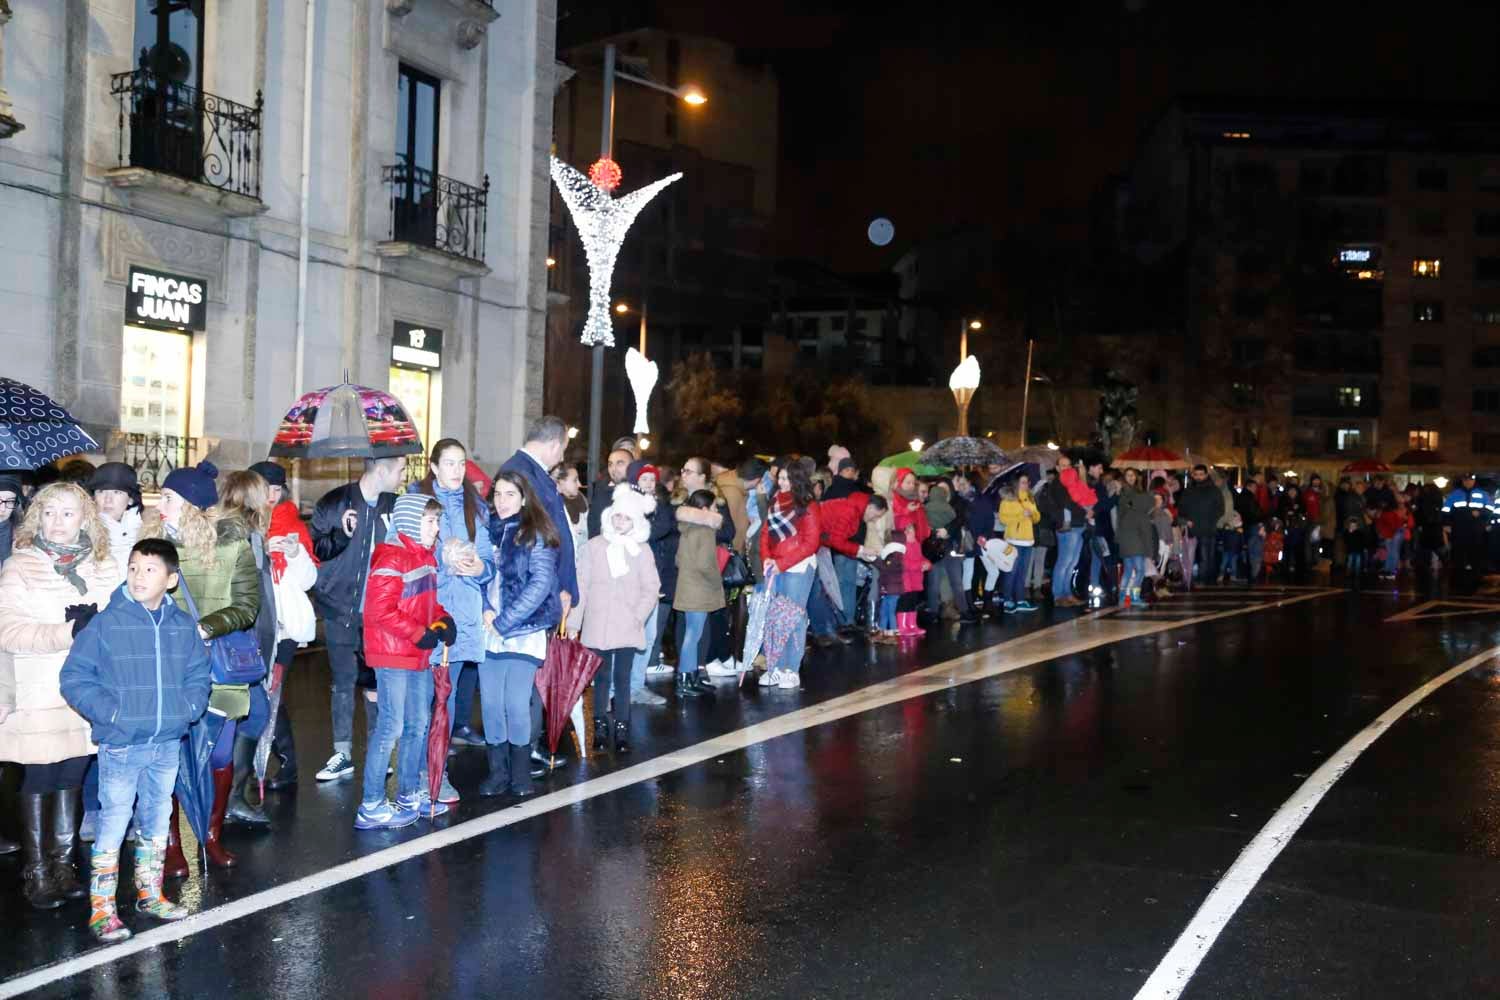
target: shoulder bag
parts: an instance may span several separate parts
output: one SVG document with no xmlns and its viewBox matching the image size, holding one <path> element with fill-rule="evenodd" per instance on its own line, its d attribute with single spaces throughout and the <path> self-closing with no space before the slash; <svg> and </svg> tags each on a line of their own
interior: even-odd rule
<svg viewBox="0 0 1500 1000">
<path fill-rule="evenodd" d="M 239 630 L 207 641 L 211 663 L 211 679 L 213 683 L 224 685 L 248 685 L 257 683 L 266 675 L 266 668 L 255 636 L 248 630 Z M 200 618 L 193 596 L 185 581 L 180 579 L 179 584 L 185 595 L 188 613 L 192 616 L 196 625 Z"/>
</svg>

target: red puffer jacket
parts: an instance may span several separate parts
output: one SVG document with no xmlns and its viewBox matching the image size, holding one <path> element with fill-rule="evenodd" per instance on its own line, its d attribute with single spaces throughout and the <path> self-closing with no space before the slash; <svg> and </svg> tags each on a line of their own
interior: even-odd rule
<svg viewBox="0 0 1500 1000">
<path fill-rule="evenodd" d="M 374 550 L 367 586 L 363 616 L 364 656 L 370 668 L 427 669 L 431 653 L 416 646 L 430 625 L 444 618 L 447 613 L 437 600 L 437 566 L 433 552 L 404 535 L 398 535 L 396 542 L 379 544 Z"/>
<path fill-rule="evenodd" d="M 869 494 L 862 492 L 854 492 L 845 497 L 833 500 L 825 500 L 819 504 L 822 544 L 834 551 L 856 559 L 860 549 L 859 543 L 849 540 L 858 532 L 869 501 Z"/>
<path fill-rule="evenodd" d="M 820 510 L 820 504 L 814 501 L 809 503 L 802 517 L 797 521 L 794 533 L 780 542 L 775 541 L 768 525 L 761 533 L 762 560 L 774 560 L 778 570 L 785 572 L 816 553 L 821 544 L 822 532 Z"/>
</svg>

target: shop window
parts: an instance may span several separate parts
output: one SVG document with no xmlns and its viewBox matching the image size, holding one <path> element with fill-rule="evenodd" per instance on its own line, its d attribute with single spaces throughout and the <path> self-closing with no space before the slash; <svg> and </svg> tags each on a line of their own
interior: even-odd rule
<svg viewBox="0 0 1500 1000">
<path fill-rule="evenodd" d="M 1441 260 L 1436 258 L 1418 258 L 1413 260 L 1412 267 L 1412 274 L 1414 278 L 1436 279 L 1441 276 Z"/>
<path fill-rule="evenodd" d="M 1414 344 L 1411 348 L 1410 362 L 1413 367 L 1443 367 L 1443 350 L 1441 345 L 1419 344 Z"/>
<path fill-rule="evenodd" d="M 1413 304 L 1413 318 L 1416 323 L 1443 323 L 1444 311 L 1443 303 L 1435 301 L 1420 301 Z"/>
<path fill-rule="evenodd" d="M 1418 167 L 1415 173 L 1415 185 L 1418 190 L 1434 192 L 1447 192 L 1449 184 L 1447 168 L 1436 166 Z"/>
<path fill-rule="evenodd" d="M 1415 410 L 1435 410 L 1441 407 L 1442 394 L 1440 386 L 1423 384 L 1413 384 L 1410 388 L 1410 409 Z"/>
<path fill-rule="evenodd" d="M 1424 429 L 1411 429 L 1408 436 L 1408 447 L 1412 449 L 1435 450 L 1439 449 L 1440 434 L 1438 430 Z"/>
<path fill-rule="evenodd" d="M 123 433 L 165 437 L 187 437 L 189 425 L 190 388 L 192 379 L 192 337 L 183 333 L 126 326 L 123 331 L 123 349 L 120 428 Z"/>
</svg>

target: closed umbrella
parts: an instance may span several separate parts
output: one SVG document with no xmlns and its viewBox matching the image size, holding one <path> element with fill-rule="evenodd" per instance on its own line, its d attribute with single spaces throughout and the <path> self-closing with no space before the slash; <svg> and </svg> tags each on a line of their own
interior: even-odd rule
<svg viewBox="0 0 1500 1000">
<path fill-rule="evenodd" d="M 386 458 L 422 453 L 423 449 L 418 433 L 403 404 L 387 392 L 347 383 L 306 392 L 283 417 L 269 450 L 271 457 L 306 458 Z"/>
<path fill-rule="evenodd" d="M 1377 459 L 1370 458 L 1368 459 L 1361 459 L 1350 463 L 1343 468 L 1342 473 L 1346 474 L 1367 475 L 1391 472 L 1390 467 Z"/>
<path fill-rule="evenodd" d="M 189 726 L 187 735 L 181 740 L 179 764 L 174 791 L 182 814 L 186 816 L 201 848 L 207 841 L 215 793 L 212 772 L 216 766 L 215 749 L 220 745 L 232 747 L 236 726 L 236 722 L 210 713 Z"/>
<path fill-rule="evenodd" d="M 747 624 L 739 678 L 741 685 L 745 675 L 763 646 L 767 612 L 772 596 L 772 582 L 776 572 L 774 568 L 767 574 L 761 586 L 752 590 L 747 600 Z"/>
<path fill-rule="evenodd" d="M 426 748 L 429 785 L 429 799 L 434 817 L 450 746 L 451 728 L 447 700 L 452 689 L 448 663 L 450 646 L 443 644 L 441 660 L 432 667 L 434 683 L 434 701 Z"/>
<path fill-rule="evenodd" d="M 62 457 L 99 449 L 98 445 L 66 410 L 44 394 L 24 383 L 0 376 L 0 469 L 36 469 Z"/>
<path fill-rule="evenodd" d="M 573 707 L 581 697 L 586 686 L 591 683 L 602 661 L 600 657 L 577 640 L 567 637 L 561 624 L 558 633 L 548 641 L 545 661 L 535 676 L 535 685 L 543 701 L 549 750 L 555 756 L 558 743 Z"/>
<path fill-rule="evenodd" d="M 1006 454 L 990 440 L 966 436 L 956 436 L 939 441 L 922 451 L 919 457 L 922 464 L 933 466 L 986 466 L 996 464 L 1002 465 L 1007 463 Z"/>
<path fill-rule="evenodd" d="M 795 602 L 782 595 L 773 595 L 767 608 L 764 642 L 768 669 L 776 669 L 781 664 L 790 660 L 789 644 L 794 633 L 808 621 L 806 611 Z"/>
</svg>

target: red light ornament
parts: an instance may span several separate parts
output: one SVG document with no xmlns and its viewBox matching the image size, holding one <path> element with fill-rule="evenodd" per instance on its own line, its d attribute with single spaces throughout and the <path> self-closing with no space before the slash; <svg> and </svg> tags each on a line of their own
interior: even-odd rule
<svg viewBox="0 0 1500 1000">
<path fill-rule="evenodd" d="M 605 191 L 612 191 L 619 187 L 622 180 L 622 172 L 620 166 L 610 158 L 601 158 L 590 166 L 588 174 L 590 181 L 597 187 Z"/>
</svg>

